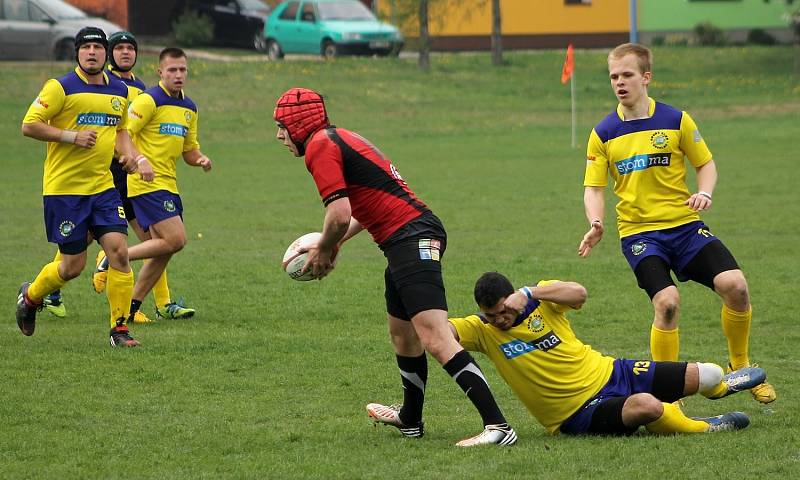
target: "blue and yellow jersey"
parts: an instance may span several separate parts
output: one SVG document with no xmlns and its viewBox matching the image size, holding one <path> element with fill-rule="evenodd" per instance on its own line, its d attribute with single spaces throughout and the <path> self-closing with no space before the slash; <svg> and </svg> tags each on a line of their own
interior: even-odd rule
<svg viewBox="0 0 800 480">
<path fill-rule="evenodd" d="M 466 350 L 482 352 L 487 355 L 505 381 L 534 417 L 551 433 L 556 433 L 560 425 L 574 413 L 588 400 L 599 392 L 611 376 L 614 359 L 603 355 L 577 339 L 565 315 L 571 307 L 544 301 L 531 300 L 523 316 L 527 313 L 525 320 L 508 330 L 501 330 L 487 323 L 478 315 L 449 319 L 457 331 L 460 343 Z M 543 286 L 555 280 L 538 282 Z"/>
<path fill-rule="evenodd" d="M 160 82 L 159 85 L 146 90 L 135 99 L 128 112 L 129 120 L 127 127 L 138 150 L 148 158 L 156 175 L 154 182 L 145 182 L 136 175 L 129 175 L 128 180 L 128 195 L 131 197 L 159 190 L 165 190 L 178 194 L 176 175 L 176 163 L 183 153 L 200 148 L 197 140 L 198 114 L 196 105 L 181 92 L 180 97 L 171 97 Z"/>
<path fill-rule="evenodd" d="M 131 103 L 141 92 L 143 92 L 147 88 L 143 81 L 132 74 L 131 78 L 124 77 L 120 75 L 120 73 L 113 69 L 111 65 L 108 65 L 107 68 L 108 73 L 112 74 L 118 79 L 127 85 L 129 89 L 129 93 L 128 98 Z"/>
<path fill-rule="evenodd" d="M 616 207 L 620 237 L 626 237 L 640 232 L 667 229 L 698 220 L 700 215 L 683 203 L 690 197 L 686 182 L 685 156 L 695 169 L 712 160 L 712 156 L 690 114 L 650 99 L 649 118 L 625 121 L 620 106 L 599 123 L 591 132 L 587 149 L 587 164 L 585 172 L 584 187 L 605 187 L 609 174 L 614 181 L 614 191 L 620 200 Z"/>
<path fill-rule="evenodd" d="M 43 180 L 43 195 L 91 195 L 113 188 L 112 176 L 108 168 L 109 160 L 113 155 L 117 131 L 126 127 L 126 111 L 128 107 L 128 87 L 114 76 L 103 74 L 104 82 L 101 86 L 89 84 L 82 71 L 78 69 L 60 78 L 48 80 L 26 113 L 23 123 L 43 122 L 58 128 L 78 131 L 93 130 L 98 133 L 94 148 L 85 149 L 73 144 L 48 141 Z"/>
</svg>

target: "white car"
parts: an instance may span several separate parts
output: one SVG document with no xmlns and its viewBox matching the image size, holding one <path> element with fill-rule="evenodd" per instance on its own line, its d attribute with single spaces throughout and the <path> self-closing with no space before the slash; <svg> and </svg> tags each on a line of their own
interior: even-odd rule
<svg viewBox="0 0 800 480">
<path fill-rule="evenodd" d="M 0 0 L 0 60 L 25 60 L 44 59 L 71 60 L 75 57 L 74 38 L 80 29 L 86 26 L 95 26 L 101 28 L 109 35 L 123 29 L 119 26 L 102 18 L 92 17 L 61 0 Z"/>
</svg>

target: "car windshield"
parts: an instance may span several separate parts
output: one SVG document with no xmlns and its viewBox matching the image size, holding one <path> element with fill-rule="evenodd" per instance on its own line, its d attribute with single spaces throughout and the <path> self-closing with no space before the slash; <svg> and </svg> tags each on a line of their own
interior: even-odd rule
<svg viewBox="0 0 800 480">
<path fill-rule="evenodd" d="M 320 20 L 343 20 L 368 21 L 377 20 L 374 15 L 365 5 L 358 1 L 352 0 L 353 1 L 330 2 L 320 2 L 317 4 Z"/>
<path fill-rule="evenodd" d="M 48 0 L 39 2 L 42 8 L 47 11 L 50 15 L 59 20 L 76 19 L 82 19 L 88 17 L 86 13 L 60 0 Z"/>
</svg>

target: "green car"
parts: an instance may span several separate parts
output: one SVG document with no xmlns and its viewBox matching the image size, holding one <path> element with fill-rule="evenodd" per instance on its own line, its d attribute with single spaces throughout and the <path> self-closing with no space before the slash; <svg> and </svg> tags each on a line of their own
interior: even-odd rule
<svg viewBox="0 0 800 480">
<path fill-rule="evenodd" d="M 357 0 L 291 0 L 282 3 L 276 7 L 268 18 L 264 30 L 267 52 L 271 60 L 281 59 L 285 53 L 301 53 L 320 54 L 326 57 L 332 57 L 343 54 L 379 55 L 383 56 L 399 54 L 404 42 L 402 34 L 396 27 L 380 21 L 364 4 Z"/>
</svg>

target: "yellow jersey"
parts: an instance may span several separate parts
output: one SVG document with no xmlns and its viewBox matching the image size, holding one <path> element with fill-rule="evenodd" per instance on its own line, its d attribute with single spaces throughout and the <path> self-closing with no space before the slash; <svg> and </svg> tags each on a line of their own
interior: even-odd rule
<svg viewBox="0 0 800 480">
<path fill-rule="evenodd" d="M 43 177 L 43 195 L 93 195 L 114 187 L 108 166 L 114 152 L 117 131 L 126 127 L 126 111 L 128 107 L 128 87 L 114 76 L 110 76 L 103 72 L 103 85 L 89 84 L 83 72 L 77 66 L 74 71 L 61 77 L 47 81 L 34 102 L 30 106 L 23 120 L 23 124 L 42 122 L 58 128 L 77 131 L 92 130 L 98 132 L 94 148 L 83 148 L 76 145 L 58 142 L 48 142 Z"/>
<path fill-rule="evenodd" d="M 457 331 L 460 343 L 466 350 L 482 352 L 487 355 L 505 381 L 534 417 L 551 433 L 556 433 L 560 425 L 579 409 L 585 402 L 598 393 L 608 381 L 612 372 L 614 359 L 603 355 L 577 339 L 565 315 L 571 307 L 544 301 L 533 300 L 526 311 L 532 310 L 522 322 L 508 330 L 501 330 L 485 322 L 480 315 L 448 319 Z M 543 286 L 555 280 L 538 282 Z"/>
<path fill-rule="evenodd" d="M 129 119 L 127 128 L 137 149 L 147 157 L 155 173 L 154 182 L 145 182 L 136 175 L 129 175 L 128 180 L 128 196 L 132 197 L 160 190 L 165 190 L 178 195 L 176 164 L 182 153 L 200 148 L 197 138 L 198 122 L 197 108 L 193 101 L 181 92 L 180 97 L 171 97 L 160 81 L 159 85 L 146 90 L 136 97 L 129 108 L 128 115 Z"/>
<path fill-rule="evenodd" d="M 616 206 L 620 236 L 624 237 L 647 231 L 667 229 L 699 220 L 699 215 L 683 203 L 691 196 L 685 181 L 686 174 L 685 157 L 695 169 L 712 160 L 712 156 L 695 123 L 689 114 L 662 103 L 650 99 L 648 118 L 624 121 L 621 105 L 597 125 L 591 132 L 587 148 L 587 163 L 584 182 L 584 187 L 606 187 L 609 174 L 614 182 L 614 191 L 619 200 Z"/>
</svg>

